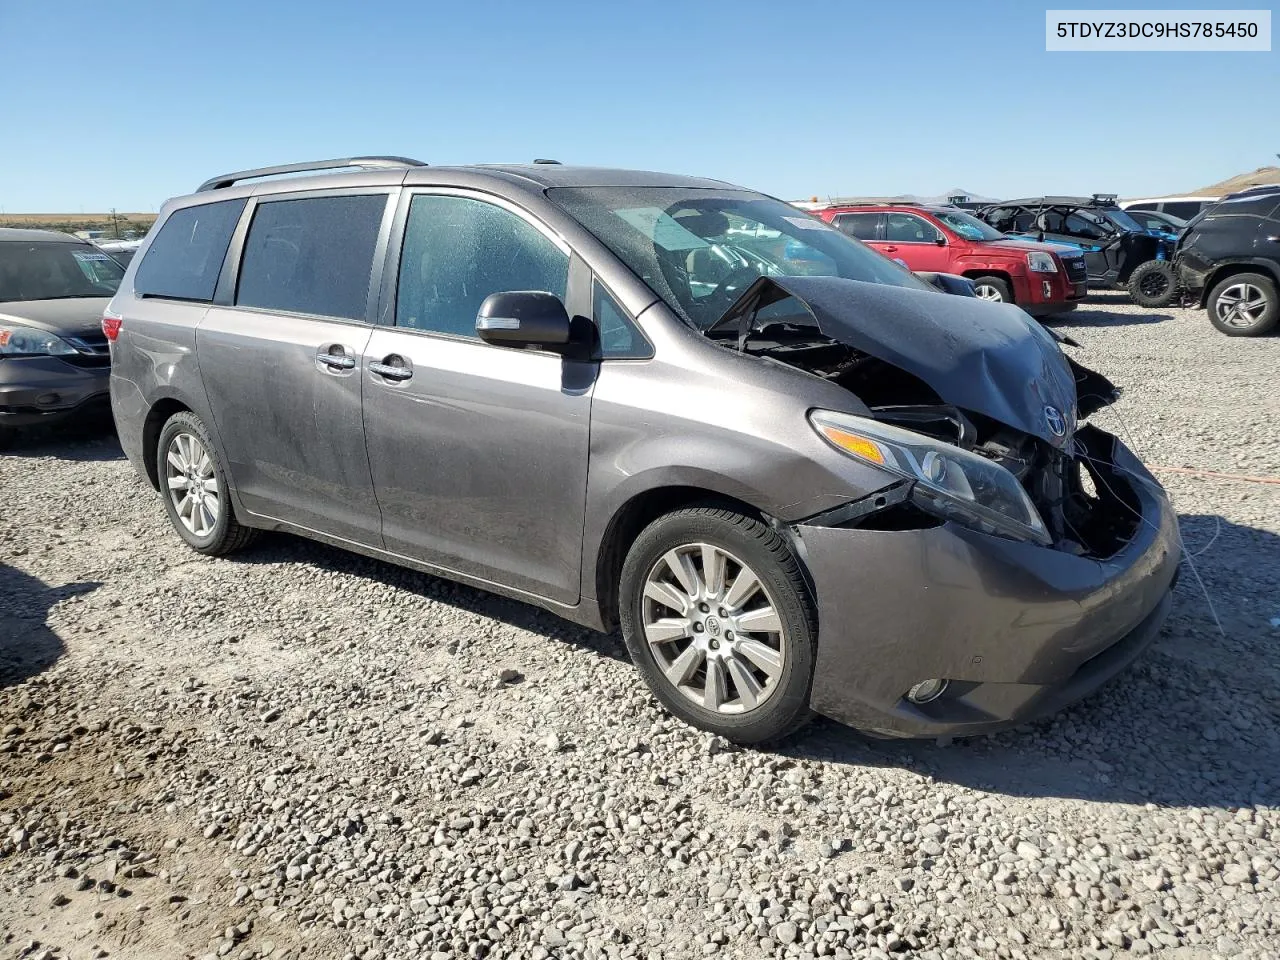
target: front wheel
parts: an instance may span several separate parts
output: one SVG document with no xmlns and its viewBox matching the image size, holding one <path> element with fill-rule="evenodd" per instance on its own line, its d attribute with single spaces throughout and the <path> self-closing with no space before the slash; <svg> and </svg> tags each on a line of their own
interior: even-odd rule
<svg viewBox="0 0 1280 960">
<path fill-rule="evenodd" d="M 974 295 L 980 299 L 994 302 L 1013 303 L 1014 299 L 1009 286 L 1007 282 L 999 277 L 987 275 L 973 278 L 974 290 Z"/>
<path fill-rule="evenodd" d="M 196 551 L 209 555 L 225 555 L 246 546 L 257 534 L 256 530 L 241 525 L 235 517 L 227 492 L 225 473 L 203 423 L 192 413 L 183 411 L 172 416 L 161 431 L 157 447 L 157 472 L 167 514 L 176 531 Z"/>
<path fill-rule="evenodd" d="M 1256 336 L 1266 333 L 1275 327 L 1280 316 L 1280 299 L 1275 282 L 1265 275 L 1254 273 L 1240 273 L 1228 277 L 1216 284 L 1210 293 L 1207 302 L 1209 317 L 1216 329 L 1230 336 Z"/>
<path fill-rule="evenodd" d="M 1171 305 L 1178 293 L 1178 287 L 1172 265 L 1168 261 L 1152 260 L 1143 263 L 1134 269 L 1129 279 L 1127 287 L 1130 298 L 1134 303 L 1147 308 L 1157 308 Z"/>
<path fill-rule="evenodd" d="M 627 555 L 620 580 L 620 616 L 624 636 L 632 659 L 657 697 L 671 713 L 692 725 L 745 745 L 775 740 L 801 727 L 810 715 L 808 704 L 816 638 L 816 615 L 798 564 L 783 538 L 765 523 L 727 509 L 705 506 L 680 510 L 657 519 L 640 534 Z"/>
</svg>

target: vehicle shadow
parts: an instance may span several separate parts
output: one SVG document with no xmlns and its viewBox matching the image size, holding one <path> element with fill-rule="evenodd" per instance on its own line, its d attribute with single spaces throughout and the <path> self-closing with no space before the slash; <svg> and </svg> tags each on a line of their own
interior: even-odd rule
<svg viewBox="0 0 1280 960">
<path fill-rule="evenodd" d="M 24 428 L 17 433 L 9 447 L 0 451 L 0 457 L 29 458 L 49 458 L 77 462 L 102 462 L 122 459 L 124 454 L 116 434 L 113 422 L 109 414 L 101 417 L 92 417 L 82 422 L 45 427 Z"/>
<path fill-rule="evenodd" d="M 630 660 L 619 633 L 605 634 L 579 626 L 535 605 L 501 596 L 438 577 L 289 534 L 271 534 L 250 550 L 235 555 L 236 562 L 257 563 L 304 563 L 324 570 L 371 580 L 547 637 L 552 640 L 568 643 L 601 656 L 621 661 Z"/>
<path fill-rule="evenodd" d="M 1168 321 L 1174 319 L 1173 315 L 1168 313 L 1118 313 L 1106 311 L 1090 310 L 1086 306 L 1066 314 L 1045 318 L 1049 326 L 1076 326 L 1103 327 L 1152 324 Z"/>
<path fill-rule="evenodd" d="M 50 587 L 38 579 L 4 563 L 0 563 L 0 688 L 21 683 L 43 672 L 55 663 L 66 650 L 63 641 L 47 624 L 48 611 L 60 601 L 89 592 L 101 586 L 101 582 L 84 582 L 58 587 Z"/>
<path fill-rule="evenodd" d="M 845 764 L 909 768 L 939 781 L 1001 794 L 1179 806 L 1237 807 L 1280 802 L 1280 631 L 1269 618 L 1280 617 L 1280 600 L 1275 599 L 1274 574 L 1280 538 L 1267 531 L 1231 523 L 1217 516 L 1183 515 L 1180 520 L 1187 552 L 1194 555 L 1195 573 L 1184 560 L 1171 614 L 1158 641 L 1136 664 L 1097 693 L 1057 715 L 998 735 L 945 742 L 868 740 L 839 725 L 822 721 L 779 753 Z"/>
</svg>

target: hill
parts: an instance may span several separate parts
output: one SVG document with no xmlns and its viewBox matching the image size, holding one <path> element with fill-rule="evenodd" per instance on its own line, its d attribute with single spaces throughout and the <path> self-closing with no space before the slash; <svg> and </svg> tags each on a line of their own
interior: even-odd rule
<svg viewBox="0 0 1280 960">
<path fill-rule="evenodd" d="M 1246 189 L 1253 186 L 1264 185 L 1280 184 L 1280 167 L 1274 166 L 1263 166 L 1250 173 L 1241 174 L 1191 192 L 1189 196 L 1221 196 Z"/>
</svg>

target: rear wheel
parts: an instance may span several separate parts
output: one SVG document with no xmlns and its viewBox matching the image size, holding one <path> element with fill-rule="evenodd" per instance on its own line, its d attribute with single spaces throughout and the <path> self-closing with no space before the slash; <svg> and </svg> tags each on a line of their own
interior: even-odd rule
<svg viewBox="0 0 1280 960">
<path fill-rule="evenodd" d="M 1008 283 L 1001 278 L 995 276 L 987 275 L 973 278 L 975 296 L 988 301 L 995 302 L 1013 303 L 1014 300 Z"/>
<path fill-rule="evenodd" d="M 658 698 L 671 713 L 692 725 L 740 743 L 760 743 L 780 738 L 800 727 L 810 716 L 808 705 L 816 637 L 816 617 L 797 562 L 782 537 L 763 522 L 726 509 L 707 506 L 684 509 L 659 518 L 641 533 L 626 556 L 620 583 L 620 616 L 624 636 L 633 660 Z"/>
<path fill-rule="evenodd" d="M 1254 273 L 1241 273 L 1230 276 L 1216 284 L 1210 293 L 1207 302 L 1209 318 L 1217 329 L 1230 336 L 1256 336 L 1266 333 L 1275 327 L 1280 316 L 1280 303 L 1275 282 L 1266 275 Z"/>
<path fill-rule="evenodd" d="M 1143 307 L 1154 308 L 1167 306 L 1173 302 L 1179 292 L 1172 266 L 1168 261 L 1152 260 L 1140 264 L 1131 274 L 1127 285 L 1130 298 L 1133 302 Z"/>
<path fill-rule="evenodd" d="M 223 555 L 245 547 L 256 537 L 257 531 L 239 524 L 228 499 L 225 475 L 214 448 L 200 419 L 191 413 L 183 411 L 172 416 L 161 431 L 157 448 L 157 469 L 167 514 L 176 531 L 196 551 L 210 555 Z"/>
</svg>

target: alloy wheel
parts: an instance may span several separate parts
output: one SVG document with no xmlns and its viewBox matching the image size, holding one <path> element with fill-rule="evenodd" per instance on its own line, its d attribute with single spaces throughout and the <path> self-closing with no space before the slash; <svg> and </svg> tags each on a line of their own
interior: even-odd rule
<svg viewBox="0 0 1280 960">
<path fill-rule="evenodd" d="M 1215 308 L 1218 318 L 1223 324 L 1234 327 L 1250 327 L 1258 322 L 1267 306 L 1266 293 L 1257 286 L 1248 282 L 1230 285 L 1217 298 Z"/>
<path fill-rule="evenodd" d="M 198 537 L 207 537 L 213 532 L 221 511 L 221 497 L 212 457 L 200 438 L 190 433 L 181 432 L 174 435 L 166 452 L 165 475 L 167 491 L 179 520 L 188 531 Z"/>
<path fill-rule="evenodd" d="M 989 301 L 998 302 L 1003 302 L 1004 298 L 1000 290 L 991 285 L 979 283 L 974 285 L 974 293 L 977 298 Z"/>
<path fill-rule="evenodd" d="M 645 579 L 642 622 L 646 641 L 665 680 L 692 702 L 719 714 L 742 714 L 759 708 L 778 692 L 786 655 L 786 633 L 774 601 L 756 572 L 728 551 L 708 543 L 692 543 L 670 550 L 656 562 Z"/>
</svg>

